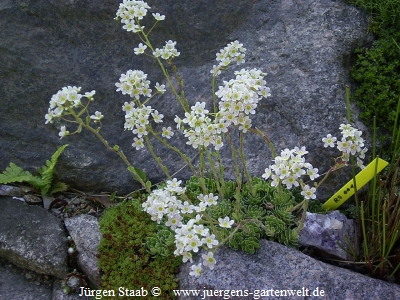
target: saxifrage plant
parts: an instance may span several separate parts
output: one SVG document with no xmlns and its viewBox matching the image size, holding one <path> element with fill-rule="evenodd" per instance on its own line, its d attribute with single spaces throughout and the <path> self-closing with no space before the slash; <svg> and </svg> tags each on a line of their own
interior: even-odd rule
<svg viewBox="0 0 400 300">
<path fill-rule="evenodd" d="M 98 111 L 91 115 L 88 109 L 96 91 L 81 94 L 81 88 L 68 86 L 52 96 L 45 123 L 50 123 L 59 118 L 77 124 L 78 128 L 71 134 L 64 125 L 59 134 L 61 138 L 80 132 L 83 127 L 94 133 L 108 149 L 115 151 L 123 160 L 136 180 L 140 182 L 149 194 L 142 207 L 158 224 L 167 226 L 173 231 L 175 255 L 182 257 L 183 262 L 191 261 L 193 253 L 204 247 L 203 261 L 192 267 L 190 275 L 200 276 L 204 266 L 213 269 L 216 262 L 213 256 L 217 248 L 225 244 L 253 253 L 258 248 L 258 238 L 264 235 L 292 242 L 302 225 L 309 200 L 316 198 L 316 190 L 329 174 L 339 168 L 349 165 L 350 157 L 356 157 L 358 166 L 362 167 L 362 161 L 366 151 L 361 132 L 349 124 L 341 124 L 342 137 L 339 141 L 329 133 L 323 140 L 325 147 L 337 147 L 342 154 L 335 160 L 335 164 L 318 184 L 313 181 L 319 177 L 318 170 L 305 160 L 306 150 L 305 146 L 282 150 L 278 156 L 272 143 L 259 129 L 252 127 L 252 117 L 260 100 L 271 96 L 270 89 L 266 86 L 265 73 L 257 69 L 235 71 L 235 78 L 221 83 L 217 90 L 217 81 L 222 73 L 233 64 L 239 65 L 245 62 L 246 48 L 238 41 L 231 42 L 216 55 L 217 64 L 210 70 L 213 101 L 212 109 L 207 107 L 205 102 L 197 102 L 191 105 L 185 96 L 183 83 L 173 62 L 174 58 L 180 55 L 176 48 L 176 42 L 169 39 L 162 48 L 154 47 L 149 37 L 154 27 L 166 17 L 152 12 L 155 23 L 148 31 L 141 23 L 150 7 L 145 1 L 124 0 L 119 7 L 116 18 L 123 23 L 123 28 L 138 35 L 142 42 L 134 50 L 136 55 L 147 55 L 155 59 L 166 79 L 168 85 L 182 108 L 183 117 L 175 116 L 176 129 L 160 125 L 163 121 L 163 115 L 148 104 L 156 95 L 164 93 L 165 85 L 156 83 L 153 92 L 146 74 L 139 70 L 128 70 L 116 84 L 117 90 L 133 99 L 123 104 L 122 109 L 125 113 L 125 130 L 130 130 L 134 135 L 132 146 L 138 150 L 145 148 L 149 151 L 166 175 L 167 181 L 153 190 L 151 182 L 147 181 L 139 169 L 132 166 L 118 146 L 110 147 L 100 133 L 103 114 Z M 274 157 L 274 164 L 266 168 L 262 177 L 270 183 L 260 187 L 260 179 L 253 178 L 248 171 L 244 149 L 244 136 L 250 133 L 256 133 L 268 144 Z M 153 136 L 160 143 L 178 154 L 188 165 L 197 181 L 200 192 L 194 192 L 180 180 L 173 178 L 164 165 L 161 157 L 156 154 L 149 136 Z M 199 164 L 195 166 L 183 150 L 168 142 L 178 131 L 188 139 L 186 144 L 198 150 Z M 236 178 L 236 182 L 226 182 L 220 148 L 230 146 Z M 167 253 L 158 244 L 160 236 L 169 241 L 170 234 L 160 226 L 161 234 L 148 239 L 149 251 L 162 255 Z M 298 205 L 292 202 L 293 196 L 286 190 L 299 187 L 302 200 Z M 266 197 L 262 203 L 256 203 L 268 189 L 273 190 L 273 204 Z M 207 184 L 207 178 L 212 178 L 212 189 Z M 173 82 L 169 72 L 173 73 L 177 86 Z M 238 135 L 237 145 L 231 136 Z M 295 213 L 302 212 L 302 217 L 297 219 Z M 266 209 L 260 209 L 257 205 L 266 205 Z M 272 207 L 272 213 L 265 212 Z M 249 208 L 249 203 L 257 204 Z M 92 127 L 93 122 L 99 127 Z"/>
</svg>

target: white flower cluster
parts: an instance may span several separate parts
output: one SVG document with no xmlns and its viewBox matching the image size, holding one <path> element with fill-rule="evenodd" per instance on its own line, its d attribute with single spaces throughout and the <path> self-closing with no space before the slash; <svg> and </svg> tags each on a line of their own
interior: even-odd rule
<svg viewBox="0 0 400 300">
<path fill-rule="evenodd" d="M 221 74 L 221 68 L 224 68 L 231 64 L 232 62 L 236 62 L 237 65 L 241 64 L 245 62 L 245 54 L 246 50 L 243 46 L 243 44 L 239 43 L 239 41 L 235 40 L 237 41 L 232 42 L 222 49 L 221 49 L 219 53 L 216 54 L 216 59 L 219 63 L 218 65 L 214 65 L 212 70 L 210 71 L 213 75 L 214 76 Z"/>
<path fill-rule="evenodd" d="M 157 48 L 154 50 L 153 55 L 156 57 L 160 57 L 165 60 L 167 60 L 171 58 L 179 56 L 180 54 L 175 47 L 176 43 L 176 41 L 168 40 L 170 41 L 166 41 L 166 45 L 161 49 Z"/>
<path fill-rule="evenodd" d="M 191 107 L 191 111 L 185 113 L 185 117 L 183 120 L 176 116 L 175 121 L 178 125 L 176 126 L 180 129 L 182 123 L 187 124 L 190 128 L 182 128 L 185 136 L 188 140 L 187 144 L 191 145 L 195 148 L 198 148 L 198 146 L 206 146 L 213 145 L 215 148 L 215 150 L 219 150 L 223 146 L 223 142 L 220 133 L 227 131 L 227 126 L 222 122 L 216 123 L 210 118 L 206 115 L 210 112 L 205 108 L 206 102 L 196 102 L 194 106 Z"/>
<path fill-rule="evenodd" d="M 216 94 L 219 99 L 220 97 L 219 112 L 217 115 L 217 122 L 223 122 L 226 127 L 232 124 L 239 127 L 239 130 L 245 133 L 251 126 L 251 119 L 249 118 L 249 114 L 254 114 L 258 103 L 262 98 L 271 96 L 270 89 L 265 86 L 266 82 L 263 78 L 266 74 L 257 69 L 247 70 L 243 69 L 235 72 L 236 78 L 229 81 L 230 82 L 224 81 L 224 86 L 220 86 Z"/>
<path fill-rule="evenodd" d="M 53 123 L 55 118 L 60 118 L 64 114 L 69 114 L 68 109 L 73 108 L 77 108 L 82 107 L 81 99 L 84 97 L 92 102 L 95 91 L 87 92 L 84 95 L 80 94 L 81 90 L 81 87 L 71 86 L 64 87 L 55 94 L 54 94 L 49 102 L 49 107 L 48 112 L 45 116 L 45 124 Z M 61 139 L 62 138 L 70 133 L 67 131 L 65 126 L 61 126 L 59 135 Z M 103 116 L 100 112 L 96 111 L 95 115 L 90 116 L 90 118 L 96 120 L 94 121 L 99 121 Z"/>
<path fill-rule="evenodd" d="M 266 180 L 270 178 L 272 179 L 271 186 L 277 186 L 280 182 L 289 189 L 293 187 L 297 187 L 301 185 L 302 189 L 301 194 L 307 199 L 315 199 L 316 188 L 302 184 L 301 176 L 308 175 L 311 181 L 320 176 L 318 175 L 318 169 L 313 167 L 310 163 L 306 163 L 303 156 L 309 152 L 305 150 L 305 147 L 299 148 L 297 147 L 291 150 L 287 149 L 282 150 L 280 156 L 276 156 L 274 160 L 275 164 L 271 165 L 265 169 L 265 173 L 261 176 Z"/>
<path fill-rule="evenodd" d="M 213 269 L 216 262 L 210 250 L 219 244 L 214 234 L 208 228 L 201 224 L 202 218 L 202 213 L 206 210 L 207 206 L 213 205 L 217 205 L 218 196 L 216 196 L 211 193 L 207 195 L 200 194 L 198 198 L 201 202 L 197 205 L 193 205 L 186 201 L 183 202 L 178 198 L 185 193 L 185 188 L 181 186 L 181 182 L 175 178 L 172 180 L 168 180 L 165 188 L 154 190 L 142 205 L 144 211 L 150 214 L 152 220 L 158 223 L 165 221 L 165 224 L 175 231 L 175 246 L 176 244 L 175 256 L 183 256 L 183 262 L 192 261 L 192 252 L 197 253 L 201 247 L 207 249 L 208 253 L 203 255 L 203 262 L 193 266 L 190 275 L 198 276 L 201 274 L 203 266 Z M 219 223 L 220 227 L 230 228 L 234 221 L 229 219 L 229 217 L 225 217 L 224 219 L 220 218 Z M 187 215 L 191 218 L 184 224 L 184 215 Z"/>
<path fill-rule="evenodd" d="M 341 124 L 339 128 L 341 131 L 342 137 L 340 141 L 336 140 L 338 139 L 330 134 L 321 140 L 324 142 L 324 147 L 335 147 L 336 144 L 338 150 L 342 152 L 341 158 L 344 162 L 348 162 L 350 158 L 350 155 L 356 156 L 357 160 L 357 164 L 360 168 L 364 168 L 363 160 L 368 149 L 364 148 L 364 140 L 361 136 L 362 132 L 353 127 L 349 124 Z"/>
<path fill-rule="evenodd" d="M 119 81 L 114 85 L 117 87 L 116 92 L 120 91 L 123 95 L 127 94 L 136 99 L 139 99 L 141 95 L 148 97 L 151 97 L 152 90 L 150 88 L 150 81 L 147 80 L 147 75 L 143 71 L 137 70 L 128 70 L 125 74 L 121 74 Z"/>
<path fill-rule="evenodd" d="M 116 14 L 116 19 L 121 19 L 121 22 L 124 24 L 123 29 L 136 33 L 141 31 L 145 27 L 137 25 L 137 21 L 142 19 L 147 14 L 147 10 L 151 8 L 146 2 L 142 1 L 124 0 L 123 3 L 120 3 L 119 8 Z M 157 19 L 156 16 L 153 17 Z"/>
<path fill-rule="evenodd" d="M 179 130 L 183 124 L 187 124 L 190 128 L 182 128 L 185 136 L 188 140 L 187 144 L 196 147 L 213 145 L 217 151 L 224 145 L 221 135 L 228 131 L 228 127 L 233 124 L 239 128 L 242 132 L 246 133 L 251 126 L 250 114 L 254 114 L 258 103 L 262 98 L 271 96 L 270 89 L 265 86 L 266 82 L 263 78 L 267 75 L 256 69 L 248 70 L 243 69 L 235 72 L 236 78 L 229 81 L 224 81 L 224 86 L 220 86 L 216 94 L 220 99 L 219 106 L 219 111 L 213 120 L 208 116 L 209 112 L 205 107 L 206 102 L 198 102 L 191 107 L 191 111 L 185 113 L 185 118 L 181 120 L 178 116 L 174 119 Z"/>
<path fill-rule="evenodd" d="M 149 123 L 150 116 L 152 116 L 154 123 L 161 123 L 164 116 L 150 106 L 145 106 L 135 107 L 136 105 L 134 101 L 130 102 L 125 102 L 121 109 L 125 112 L 125 121 L 124 128 L 132 131 L 138 137 L 135 137 L 132 146 L 138 150 L 144 147 L 143 136 L 148 134 L 146 127 Z M 139 70 L 128 70 L 126 74 L 122 74 L 119 82 L 116 83 L 117 91 L 121 91 L 124 94 L 128 94 L 137 101 L 141 96 L 152 97 L 152 91 L 150 88 L 150 81 L 147 80 L 147 74 Z M 164 126 L 162 134 L 165 138 L 170 138 L 173 134 L 170 127 L 166 128 Z M 160 85 L 157 82 L 155 86 L 157 93 L 165 93 L 165 85 Z"/>
</svg>

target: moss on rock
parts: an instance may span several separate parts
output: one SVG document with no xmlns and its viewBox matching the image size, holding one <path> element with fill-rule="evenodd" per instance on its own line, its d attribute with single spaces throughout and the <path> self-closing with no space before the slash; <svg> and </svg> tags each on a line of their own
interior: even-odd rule
<svg viewBox="0 0 400 300">
<path fill-rule="evenodd" d="M 102 273 L 102 289 L 112 289 L 116 291 L 121 287 L 131 290 L 139 290 L 143 288 L 149 292 L 147 298 L 151 298 L 150 290 L 154 287 L 160 287 L 162 294 L 157 299 L 175 299 L 171 291 L 178 288 L 178 283 L 176 277 L 181 262 L 181 258 L 172 256 L 168 257 L 152 257 L 144 246 L 146 238 L 156 232 L 156 223 L 152 221 L 149 216 L 141 210 L 141 201 L 137 199 L 123 202 L 118 206 L 108 209 L 104 214 L 100 221 L 100 227 L 102 234 L 99 250 L 99 263 Z M 132 299 L 128 295 L 126 299 Z M 125 299 L 124 297 L 117 297 L 120 299 Z"/>
</svg>

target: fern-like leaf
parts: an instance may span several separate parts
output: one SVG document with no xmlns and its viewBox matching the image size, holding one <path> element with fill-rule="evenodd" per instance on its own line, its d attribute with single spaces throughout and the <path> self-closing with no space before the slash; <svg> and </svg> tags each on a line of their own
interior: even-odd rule
<svg viewBox="0 0 400 300">
<path fill-rule="evenodd" d="M 24 170 L 15 164 L 10 162 L 10 166 L 6 168 L 6 170 L 1 174 L 0 175 L 0 184 L 4 184 L 18 182 L 26 182 L 30 184 L 34 187 L 40 189 L 42 188 L 43 184 L 42 179 L 33 175 L 29 172 Z"/>
<path fill-rule="evenodd" d="M 54 170 L 59 157 L 64 150 L 68 145 L 69 144 L 66 144 L 60 147 L 59 147 L 57 151 L 53 154 L 50 161 L 48 160 L 46 161 L 46 165 L 43 165 L 39 170 L 43 182 L 43 186 L 41 188 L 41 192 L 44 196 L 49 190 L 51 186 L 53 179 Z"/>
<path fill-rule="evenodd" d="M 63 182 L 56 182 L 52 187 L 50 193 L 51 194 L 53 194 L 59 192 L 65 192 L 68 188 L 68 186 Z"/>
</svg>

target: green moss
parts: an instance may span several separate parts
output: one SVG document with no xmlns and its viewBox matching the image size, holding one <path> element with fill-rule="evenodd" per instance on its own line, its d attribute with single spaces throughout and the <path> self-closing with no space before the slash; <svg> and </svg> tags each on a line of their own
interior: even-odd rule
<svg viewBox="0 0 400 300">
<path fill-rule="evenodd" d="M 395 41 L 400 44 L 400 32 L 392 31 L 387 31 L 378 38 L 369 49 L 363 48 L 356 50 L 357 59 L 355 64 L 350 73 L 352 78 L 359 85 L 353 97 L 362 109 L 361 117 L 366 123 L 372 127 L 374 115 L 376 118 L 377 124 L 383 131 L 391 132 L 395 121 L 397 103 L 400 96 L 400 51 L 397 47 Z"/>
<path fill-rule="evenodd" d="M 172 290 L 178 288 L 178 283 L 176 278 L 176 274 L 181 263 L 181 258 L 170 254 L 165 257 L 151 255 L 144 246 L 147 237 L 153 235 L 156 231 L 157 224 L 151 220 L 149 216 L 141 210 L 141 202 L 138 198 L 134 200 L 126 201 L 115 207 L 108 209 L 104 214 L 100 221 L 100 227 L 102 234 L 99 250 L 99 263 L 102 273 L 102 289 L 111 289 L 118 291 L 118 287 L 124 287 L 131 290 L 138 290 L 143 288 L 150 292 L 152 287 L 159 287 L 163 293 L 156 299 L 173 299 Z M 118 297 L 118 299 L 130 299 L 133 297 Z M 150 293 L 146 298 L 151 298 Z"/>
<path fill-rule="evenodd" d="M 347 0 L 347 2 L 358 7 L 362 9 L 372 17 L 370 27 L 374 32 L 378 32 L 383 29 L 392 28 L 400 28 L 400 2 L 397 0 Z"/>
</svg>

